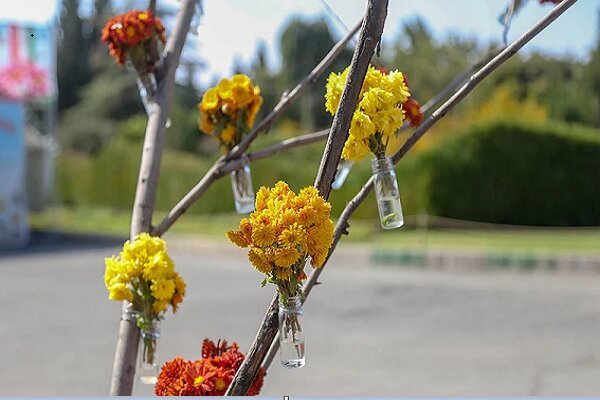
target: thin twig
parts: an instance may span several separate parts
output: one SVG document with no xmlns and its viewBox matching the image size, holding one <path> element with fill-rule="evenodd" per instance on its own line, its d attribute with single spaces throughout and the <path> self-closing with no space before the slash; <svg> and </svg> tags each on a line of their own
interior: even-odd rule
<svg viewBox="0 0 600 400">
<path fill-rule="evenodd" d="M 359 22 L 346 36 L 336 43 L 330 51 L 312 71 L 297 85 L 289 92 L 284 94 L 278 103 L 268 115 L 246 135 L 240 144 L 234 148 L 227 154 L 219 158 L 200 180 L 167 214 L 159 224 L 153 231 L 153 235 L 160 236 L 165 233 L 176 220 L 187 211 L 194 202 L 201 197 L 206 190 L 220 177 L 225 174 L 221 171 L 229 160 L 239 159 L 260 133 L 269 129 L 273 122 L 279 118 L 287 108 L 292 105 L 294 101 L 298 99 L 300 95 L 308 86 L 316 81 L 326 70 L 341 52 L 361 26 Z"/>
<path fill-rule="evenodd" d="M 315 143 L 324 139 L 329 135 L 329 129 L 319 131 L 310 133 L 296 137 L 287 139 L 266 148 L 251 153 L 247 153 L 245 159 L 239 158 L 228 161 L 220 170 L 222 175 L 238 170 L 244 165 L 244 162 L 252 162 L 269 157 L 280 152 L 297 147 Z"/>
<path fill-rule="evenodd" d="M 413 133 L 399 150 L 393 155 L 392 160 L 395 165 L 408 152 L 425 133 L 451 110 L 462 100 L 484 79 L 512 56 L 576 2 L 578 0 L 564 0 L 535 25 L 512 44 L 505 48 L 484 66 L 471 76 L 468 82 L 464 85 L 447 101 L 432 113 Z M 348 234 L 349 219 L 373 188 L 373 176 L 363 186 L 351 201 L 345 207 L 337 222 L 334 233 L 334 239 L 326 260 L 322 267 L 313 271 L 308 278 L 303 288 L 305 301 L 312 289 L 317 283 L 318 279 L 328 262 L 343 234 Z M 263 365 L 266 372 L 277 350 L 279 343 L 275 340 Z"/>
<path fill-rule="evenodd" d="M 157 0 L 149 0 L 148 9 L 153 15 L 156 15 L 156 6 Z"/>
<path fill-rule="evenodd" d="M 130 237 L 134 237 L 141 232 L 150 232 L 152 215 L 154 210 L 161 158 L 163 149 L 163 141 L 165 126 L 170 110 L 175 78 L 175 74 L 193 13 L 195 0 L 183 0 L 177 18 L 173 32 L 166 45 L 165 57 L 162 65 L 164 78 L 158 81 L 158 89 L 153 101 L 152 111 L 149 116 L 146 129 L 137 187 L 132 215 Z M 111 381 L 110 395 L 131 395 L 135 370 L 135 366 L 139 336 L 139 330 L 133 321 L 121 320 L 119 326 L 119 334 L 116 348 Z M 123 310 L 129 304 L 124 301 Z"/>
<path fill-rule="evenodd" d="M 244 137 L 242 141 L 225 156 L 227 160 L 238 158 L 244 153 L 260 132 L 268 130 L 272 124 L 292 103 L 299 96 L 307 89 L 309 85 L 314 83 L 325 71 L 342 51 L 361 26 L 360 20 L 345 37 L 337 43 L 315 68 L 299 83 L 290 91 L 284 94 L 271 113 L 266 117 Z"/>
<path fill-rule="evenodd" d="M 330 132 L 322 159 L 315 181 L 315 185 L 323 198 L 328 199 L 344 145 L 348 137 L 348 133 L 358 99 L 369 65 L 377 47 L 379 46 L 387 13 L 387 0 L 374 2 L 369 0 L 366 13 L 357 46 L 353 55 L 346 84 L 342 93 L 339 107 L 334 116 Z"/>
<path fill-rule="evenodd" d="M 359 94 L 366 74 L 369 63 L 380 41 L 387 12 L 387 0 L 369 0 L 357 46 L 354 52 L 346 85 L 343 92 L 340 104 L 334 118 L 331 130 L 317 177 L 315 185 L 323 197 L 328 197 L 335 174 L 336 167 L 341 155 L 343 146 L 347 138 L 350 122 L 358 101 Z M 278 308 L 277 295 L 275 295 L 265 314 L 260 328 L 243 362 L 227 390 L 226 395 L 240 396 L 245 394 L 254 380 L 259 369 L 277 334 L 278 324 Z"/>
</svg>

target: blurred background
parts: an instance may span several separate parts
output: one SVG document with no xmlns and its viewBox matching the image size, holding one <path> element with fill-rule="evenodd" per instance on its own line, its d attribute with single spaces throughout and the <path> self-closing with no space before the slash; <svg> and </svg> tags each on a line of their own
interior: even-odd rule
<svg viewBox="0 0 600 400">
<path fill-rule="evenodd" d="M 353 216 L 347 242 L 355 242 L 357 247 L 342 247 L 333 265 L 358 264 L 367 268 L 410 266 L 408 278 L 410 288 L 426 287 L 432 298 L 448 295 L 448 302 L 481 302 L 492 310 L 501 303 L 494 294 L 517 290 L 515 303 L 506 303 L 504 323 L 523 310 L 523 318 L 548 311 L 548 320 L 563 321 L 550 326 L 546 346 L 574 346 L 597 332 L 597 300 L 591 287 L 576 291 L 600 276 L 600 5 L 596 0 L 580 0 L 528 46 L 495 72 L 421 140 L 396 168 L 407 227 L 383 233 L 378 222 L 375 198 L 371 194 Z M 0 3 L 0 245 L 8 255 L 0 258 L 0 274 L 27 270 L 46 262 L 66 268 L 65 274 L 79 262 L 80 250 L 101 247 L 92 271 L 98 293 L 97 306 L 104 310 L 101 254 L 109 255 L 127 237 L 147 116 L 137 91 L 134 74 L 116 66 L 99 37 L 103 26 L 113 14 L 147 7 L 147 0 L 23 0 Z M 243 71 L 259 84 L 265 101 L 260 114 L 267 115 L 283 93 L 303 78 L 364 13 L 364 0 L 334 0 L 280 1 L 204 0 L 187 40 L 179 70 L 159 185 L 155 223 L 189 190 L 220 155 L 216 142 L 197 130 L 197 105 L 206 89 L 228 75 Z M 457 0 L 453 2 L 390 0 L 379 64 L 406 73 L 413 97 L 423 104 L 502 43 L 508 0 Z M 229 179 L 219 180 L 172 228 L 182 259 L 191 261 L 190 248 L 206 251 L 228 245 L 223 233 L 237 224 Z M 328 73 L 341 71 L 349 64 L 353 51 L 352 42 L 331 67 L 250 150 L 258 149 L 285 139 L 329 127 L 332 119 L 324 110 L 324 87 Z M 291 150 L 251 164 L 254 188 L 284 179 L 295 189 L 313 183 L 324 146 L 323 142 Z M 419 391 L 426 375 L 416 375 L 403 394 L 485 394 L 486 379 L 471 387 L 481 366 L 462 354 L 451 353 L 447 368 L 466 362 L 467 386 L 454 386 L 450 377 L 435 390 Z M 546 391 L 528 386 L 500 387 L 494 394 L 599 394 L 589 375 L 561 376 Z M 369 160 L 356 164 L 343 187 L 330 195 L 335 218 L 371 174 Z M 529 0 L 515 13 L 507 36 L 514 40 L 550 10 L 552 5 Z M 569 335 L 570 314 L 552 314 L 542 297 L 560 308 L 566 304 L 581 307 L 576 326 L 581 335 Z M 595 373 L 600 369 L 600 351 L 595 344 L 572 356 Z M 158 12 L 168 29 L 173 26 L 178 0 L 158 0 Z M 109 375 L 113 341 L 103 347 L 107 364 L 90 394 L 101 394 Z M 494 375 L 506 374 L 520 359 L 537 360 L 534 355 L 516 352 Z M 15 376 L 4 394 L 29 393 Z M 463 272 L 467 280 L 455 285 L 454 277 L 436 275 L 441 271 Z M 116 333 L 116 308 L 107 308 L 105 320 L 115 322 L 108 334 Z M 434 356 L 419 367 L 431 373 L 441 361 Z M 401 132 L 390 148 L 396 151 L 412 129 Z M 515 317 L 515 337 L 528 325 Z M 376 394 L 393 395 L 396 388 L 383 385 Z M 243 254 L 234 262 L 218 261 L 226 267 L 244 264 Z M 420 309 L 422 297 L 402 299 Z M 248 319 L 247 337 L 254 333 L 254 316 Z M 362 279 L 362 272 L 347 276 L 354 284 Z M 471 296 L 480 284 L 491 291 Z M 57 383 L 54 393 L 73 394 Z M 528 289 L 543 296 L 531 303 Z M 268 298 L 255 300 L 258 314 Z M 364 290 L 379 293 L 385 282 Z M 380 318 L 397 318 L 394 308 Z M 450 332 L 454 326 L 451 320 L 440 332 Z M 482 330 L 502 324 L 489 320 Z M 496 285 L 497 273 L 509 273 Z M 456 316 L 470 316 L 467 306 Z M 407 355 L 419 362 L 424 354 Z M 13 313 L 10 299 L 4 313 Z M 467 294 L 454 296 L 457 286 Z M 572 382 L 561 392 L 562 380 Z M 479 322 L 466 319 L 465 328 Z M 472 336 L 456 335 L 467 342 Z"/>
<path fill-rule="evenodd" d="M 598 8 L 594 1 L 582 0 L 483 84 L 453 112 L 426 135 L 397 168 L 407 226 L 434 230 L 430 240 L 449 239 L 449 233 L 439 234 L 434 228 L 472 228 L 480 230 L 521 226 L 569 227 L 598 226 L 600 219 L 597 185 L 599 160 L 600 50 L 598 43 Z M 11 65 L 19 57 L 41 66 L 46 79 L 44 92 L 23 96 L 22 141 L 26 146 L 26 195 L 3 197 L 0 206 L 3 227 L 12 221 L 23 228 L 28 215 L 14 211 L 29 204 L 31 226 L 38 232 L 51 229 L 126 234 L 134 193 L 146 117 L 135 87 L 134 75 L 114 65 L 98 35 L 111 14 L 146 6 L 145 1 L 75 0 L 32 2 L 32 6 L 2 4 L 2 65 Z M 237 72 L 247 73 L 260 85 L 265 101 L 261 114 L 270 111 L 283 92 L 303 78 L 362 15 L 363 2 L 315 1 L 282 3 L 269 1 L 257 9 L 242 1 L 227 2 L 205 1 L 186 44 L 172 111 L 172 126 L 168 129 L 157 203 L 158 215 L 166 211 L 191 187 L 218 156 L 217 144 L 197 130 L 197 104 L 204 90 L 222 77 Z M 425 104 L 449 82 L 502 43 L 502 16 L 509 2 L 501 0 L 485 2 L 460 1 L 451 5 L 423 2 L 417 5 L 401 0 L 391 2 L 379 63 L 390 69 L 399 69 L 407 75 L 414 98 Z M 324 110 L 323 97 L 327 72 L 277 124 L 254 145 L 254 149 L 294 136 L 326 128 L 332 119 Z M 256 162 L 252 167 L 255 187 L 286 178 L 294 188 L 312 183 L 324 143 L 320 143 Z M 212 187 L 174 229 L 204 233 L 220 229 L 232 211 L 229 183 L 224 179 Z M 356 230 L 349 239 L 369 240 L 382 235 L 376 224 L 375 200 L 369 198 L 355 214 Z M 367 161 L 356 166 L 344 186 L 331 196 L 336 215 L 371 173 Z M 518 36 L 551 8 L 528 0 L 514 16 L 508 39 Z M 171 27 L 178 1 L 159 1 L 159 14 Z M 349 62 L 353 51 L 350 45 L 330 69 L 340 72 Z M 393 232 L 387 238 L 412 238 L 416 232 Z M 403 131 L 391 148 L 395 151 L 411 131 Z M 514 242 L 523 244 L 524 230 Z M 595 230 L 585 230 L 586 236 L 595 236 Z"/>
<path fill-rule="evenodd" d="M 600 62 L 597 28 L 600 13 L 593 1 L 583 0 L 489 79 L 426 136 L 398 167 L 404 212 L 426 225 L 451 224 L 450 219 L 508 225 L 549 226 L 594 226 L 600 223 L 600 210 L 596 192 L 598 149 Z M 146 117 L 135 88 L 135 76 L 115 66 L 98 36 L 109 16 L 128 9 L 145 7 L 145 1 L 69 0 L 34 4 L 38 14 L 22 13 L 24 6 L 3 4 L 2 63 L 7 66 L 21 56 L 43 67 L 47 80 L 44 93 L 32 93 L 25 99 L 24 127 L 27 149 L 27 197 L 34 229 L 63 224 L 65 229 L 93 229 L 113 233 L 125 233 L 133 198 Z M 222 77 L 237 72 L 249 73 L 260 86 L 265 99 L 262 114 L 269 112 L 284 91 L 292 87 L 310 71 L 363 12 L 362 2 L 343 3 L 316 1 L 279 5 L 275 1 L 255 9 L 244 2 L 205 2 L 188 41 L 180 70 L 172 114 L 172 127 L 168 129 L 157 208 L 166 212 L 197 180 L 218 155 L 215 142 L 198 132 L 196 105 L 205 89 Z M 414 97 L 424 104 L 446 85 L 501 43 L 503 29 L 500 19 L 508 4 L 500 0 L 481 3 L 465 1 L 450 5 L 415 4 L 399 1 L 391 2 L 380 62 L 384 67 L 405 71 Z M 323 109 L 325 74 L 254 147 L 258 148 L 276 141 L 327 127 L 332 119 Z M 323 142 L 253 164 L 255 187 L 286 178 L 294 188 L 313 182 Z M 231 202 L 218 200 L 230 192 L 225 179 L 213 187 L 189 212 L 190 216 L 231 212 Z M 331 197 L 337 213 L 371 173 L 367 161 L 356 166 L 343 188 Z M 515 37 L 551 8 L 529 0 L 514 17 L 509 38 Z M 172 25 L 178 2 L 159 2 L 159 13 L 168 26 Z M 356 219 L 375 221 L 375 201 L 366 201 L 357 212 Z M 348 47 L 330 69 L 339 72 L 349 63 L 353 50 Z M 410 132 L 402 132 L 392 147 L 397 148 Z M 3 200 L 3 209 L 10 209 L 11 200 Z M 245 37 L 237 31 L 242 28 L 252 33 Z M 23 55 L 10 53 L 14 45 Z M 296 169 L 300 159 L 305 168 Z M 78 222 L 83 212 L 86 222 Z"/>
</svg>

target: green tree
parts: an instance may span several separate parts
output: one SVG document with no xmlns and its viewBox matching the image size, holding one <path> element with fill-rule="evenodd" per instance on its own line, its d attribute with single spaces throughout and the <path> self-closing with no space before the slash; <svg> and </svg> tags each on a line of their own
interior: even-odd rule
<svg viewBox="0 0 600 400">
<path fill-rule="evenodd" d="M 417 19 L 403 26 L 401 33 L 392 46 L 391 55 L 385 66 L 390 69 L 397 69 L 405 73 L 408 79 L 412 95 L 419 101 L 424 102 L 433 97 L 457 75 L 465 71 L 481 57 L 481 52 L 478 48 L 476 41 L 452 36 L 440 43 L 436 43 L 432 34 L 422 19 Z"/>
<path fill-rule="evenodd" d="M 62 11 L 60 20 L 61 32 L 60 40 L 58 44 L 58 60 L 57 71 L 59 95 L 59 110 L 63 110 L 77 103 L 79 99 L 79 94 L 81 87 L 91 79 L 91 72 L 88 55 L 89 51 L 88 41 L 84 40 L 83 30 L 84 26 L 84 21 L 80 16 L 78 12 L 79 6 L 79 0 L 63 0 L 62 5 Z"/>
</svg>

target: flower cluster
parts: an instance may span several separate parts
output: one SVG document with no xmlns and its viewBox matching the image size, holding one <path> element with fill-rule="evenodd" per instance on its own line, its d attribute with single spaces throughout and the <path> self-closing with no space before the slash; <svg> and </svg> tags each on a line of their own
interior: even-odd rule
<svg viewBox="0 0 600 400">
<path fill-rule="evenodd" d="M 37 65 L 29 61 L 22 61 L 18 60 L 0 68 L 0 93 L 10 98 L 18 100 L 27 100 L 42 97 L 48 94 L 50 89 L 46 71 Z"/>
<path fill-rule="evenodd" d="M 226 232 L 228 239 L 241 248 L 249 247 L 248 258 L 256 269 L 268 276 L 264 282 L 276 283 L 281 294 L 292 296 L 297 294 L 300 281 L 305 278 L 303 269 L 306 258 L 311 257 L 311 264 L 315 269 L 323 265 L 333 240 L 333 224 L 330 218 L 331 205 L 320 196 L 317 189 L 311 186 L 304 188 L 296 195 L 285 182 L 280 181 L 271 189 L 262 186 L 256 194 L 255 210 L 249 217 L 241 219 L 238 230 Z"/>
<path fill-rule="evenodd" d="M 251 79 L 243 74 L 238 74 L 229 79 L 222 79 L 217 86 L 211 88 L 204 93 L 202 100 L 198 105 L 200 113 L 200 117 L 198 121 L 199 128 L 203 133 L 215 136 L 220 142 L 224 151 L 230 150 L 241 141 L 242 135 L 248 131 L 254 124 L 255 118 L 264 100 L 260 95 L 260 89 L 258 85 L 254 85 Z"/>
<path fill-rule="evenodd" d="M 142 329 L 148 328 L 154 320 L 158 320 L 170 305 L 175 313 L 185 294 L 186 285 L 178 273 L 174 271 L 174 263 L 168 255 L 165 242 L 160 238 L 143 233 L 124 244 L 123 249 L 118 256 L 105 259 L 106 268 L 104 279 L 111 300 L 126 300 L 132 303 L 134 309 L 138 315 L 138 326 Z"/>
<path fill-rule="evenodd" d="M 155 36 L 163 43 L 165 43 L 165 29 L 159 18 L 153 16 L 152 12 L 146 11 L 131 11 L 124 14 L 116 16 L 110 19 L 103 29 L 102 34 L 102 40 L 107 43 L 111 54 L 117 61 L 118 65 L 124 65 L 128 57 L 140 73 L 140 68 L 146 68 L 147 72 L 151 72 L 153 65 L 157 60 L 152 60 L 152 51 L 147 48 L 152 37 Z"/>
<path fill-rule="evenodd" d="M 378 157 L 384 157 L 390 135 L 394 134 L 403 125 L 405 116 L 401 105 L 407 101 L 410 96 L 402 73 L 398 71 L 392 71 L 387 74 L 373 67 L 369 66 L 359 97 L 359 102 L 353 116 L 349 132 L 349 137 L 344 147 L 342 155 L 347 160 L 360 161 L 370 150 Z M 349 67 L 340 74 L 332 73 L 328 79 L 326 87 L 326 110 L 334 115 L 337 109 L 347 78 Z"/>
<path fill-rule="evenodd" d="M 205 338 L 202 348 L 202 360 L 190 361 L 178 357 L 166 363 L 162 368 L 155 387 L 155 394 L 159 396 L 223 396 L 228 388 L 245 357 L 235 342 L 230 347 L 225 340 L 215 343 Z M 246 394 L 248 396 L 258 395 L 263 384 L 264 376 L 264 369 L 260 368 L 254 381 Z"/>
</svg>

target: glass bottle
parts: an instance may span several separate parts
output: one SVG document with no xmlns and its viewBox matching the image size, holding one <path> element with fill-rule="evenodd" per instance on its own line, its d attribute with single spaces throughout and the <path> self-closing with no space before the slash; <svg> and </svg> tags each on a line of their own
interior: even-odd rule
<svg viewBox="0 0 600 400">
<path fill-rule="evenodd" d="M 289 369 L 302 368 L 305 364 L 305 343 L 302 326 L 302 320 L 303 310 L 300 296 L 297 296 L 288 298 L 286 303 L 279 297 L 279 334 L 281 363 L 284 367 Z"/>
<path fill-rule="evenodd" d="M 400 227 L 404 224 L 404 220 L 400 200 L 400 195 L 393 163 L 389 157 L 383 157 L 381 158 L 376 158 L 372 160 L 372 169 L 374 176 L 374 189 L 377 200 L 381 225 L 385 229 L 392 229 Z"/>
<path fill-rule="evenodd" d="M 231 176 L 232 186 L 236 210 L 238 214 L 246 214 L 254 211 L 255 201 L 251 173 L 248 163 L 247 155 L 243 155 L 242 159 L 244 163 L 243 167 L 238 170 L 231 172 Z"/>
<path fill-rule="evenodd" d="M 139 361 L 138 375 L 142 383 L 147 384 L 155 384 L 157 381 L 157 377 L 159 370 L 156 358 L 156 349 L 158 341 L 160 337 L 160 321 L 154 320 L 148 330 L 140 329 L 140 338 Z"/>
<path fill-rule="evenodd" d="M 154 106 L 153 97 L 155 94 L 157 89 L 157 85 L 154 73 L 148 73 L 144 74 L 138 74 L 137 82 L 139 93 L 143 103 L 145 111 L 148 116 L 152 113 L 152 107 Z"/>
<path fill-rule="evenodd" d="M 339 163 L 337 172 L 334 181 L 332 185 L 332 189 L 339 190 L 343 185 L 354 163 L 353 161 L 349 160 L 341 159 Z"/>
</svg>

